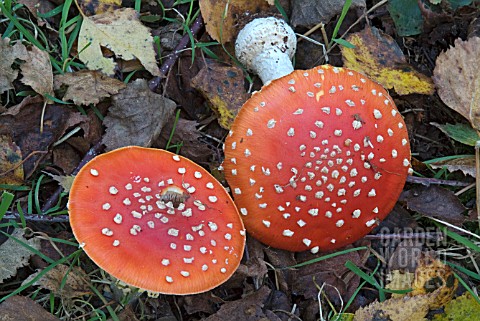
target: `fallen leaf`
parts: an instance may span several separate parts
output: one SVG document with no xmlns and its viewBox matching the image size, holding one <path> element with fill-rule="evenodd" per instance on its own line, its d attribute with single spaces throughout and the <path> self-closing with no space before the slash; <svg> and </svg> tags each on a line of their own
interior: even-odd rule
<svg viewBox="0 0 480 321">
<path fill-rule="evenodd" d="M 406 202 L 408 209 L 415 211 L 423 215 L 437 218 L 456 225 L 461 225 L 467 217 L 462 214 L 467 210 L 455 194 L 451 191 L 435 185 L 431 185 L 429 186 L 417 186 L 403 193 L 402 192 L 401 200 Z"/>
<path fill-rule="evenodd" d="M 386 289 L 393 290 L 406 290 L 411 289 L 411 286 L 414 279 L 414 273 L 406 271 L 400 270 L 393 270 L 388 273 L 387 278 L 387 282 L 388 282 L 385 286 Z M 402 294 L 392 293 L 392 298 L 401 298 L 407 294 Z"/>
<path fill-rule="evenodd" d="M 358 287 L 361 279 L 353 272 L 345 266 L 346 261 L 351 261 L 359 267 L 363 267 L 364 263 L 362 259 L 362 252 L 355 251 L 327 259 L 298 268 L 295 272 L 292 285 L 292 292 L 302 296 L 306 299 L 317 298 L 319 289 L 325 282 L 324 290 L 330 301 L 336 304 L 341 304 L 341 299 L 347 300 L 351 297 Z M 317 255 L 313 255 L 307 252 L 297 254 L 299 263 L 323 256 L 329 253 L 324 253 Z M 336 289 L 341 293 L 342 298 L 340 298 Z"/>
<path fill-rule="evenodd" d="M 402 37 L 417 35 L 421 33 L 423 29 L 423 25 L 424 21 L 417 0 L 390 0 L 387 5 L 387 9 L 391 16 L 395 25 L 395 29 L 397 34 Z"/>
<path fill-rule="evenodd" d="M 104 13 L 110 13 L 117 9 L 121 8 L 122 0 L 78 0 L 77 2 L 80 10 L 85 16 L 89 16 L 96 15 Z"/>
<path fill-rule="evenodd" d="M 192 80 L 192 85 L 195 89 L 199 90 L 204 97 L 209 101 L 209 104 L 217 116 L 219 124 L 225 129 L 229 129 L 239 110 L 242 106 L 249 96 L 244 89 L 244 81 L 243 72 L 239 67 L 233 66 L 227 66 L 216 61 L 209 61 Z"/>
<path fill-rule="evenodd" d="M 181 148 L 178 154 L 183 156 L 201 165 L 206 166 L 210 163 L 213 156 L 213 151 L 208 145 L 201 140 L 202 135 L 197 128 L 199 126 L 198 122 L 179 118 L 174 131 L 173 128 L 173 122 L 168 122 L 162 130 L 159 138 L 155 142 L 152 146 L 164 149 L 170 138 L 171 133 L 173 132 L 170 145 L 180 144 Z"/>
<path fill-rule="evenodd" d="M 291 22 L 292 26 L 310 28 L 320 23 L 328 24 L 334 17 L 341 14 L 344 5 L 346 1 L 344 0 L 327 0 L 329 1 L 321 0 L 297 0 L 292 2 L 292 7 Z M 352 0 L 349 10 L 356 10 L 363 11 L 366 6 L 365 0 Z"/>
<path fill-rule="evenodd" d="M 2 244 L 0 244 L 0 285 L 5 280 L 16 275 L 18 269 L 27 265 L 30 258 L 34 253 L 28 248 L 16 241 L 19 241 L 37 250 L 40 248 L 40 240 L 34 237 L 27 239 L 24 236 L 24 231 L 20 228 L 16 228 L 7 240 Z"/>
<path fill-rule="evenodd" d="M 25 179 L 28 179 L 40 162 L 48 153 L 50 146 L 61 137 L 70 126 L 74 126 L 75 123 L 70 122 L 72 115 L 79 114 L 62 106 L 54 104 L 44 105 L 42 96 L 26 97 L 20 104 L 10 108 L 0 116 L 0 135 L 10 135 L 15 143 L 20 147 L 22 155 L 24 159 L 23 166 L 25 174 Z M 42 119 L 42 109 L 45 108 L 43 116 L 43 132 L 40 131 L 40 119 Z M 76 119 L 82 119 L 77 117 Z"/>
<path fill-rule="evenodd" d="M 28 54 L 25 46 L 20 42 L 16 42 L 12 47 L 10 44 L 10 39 L 6 38 L 2 39 L 0 36 L 0 57 L 2 57 L 0 60 L 0 94 L 8 90 L 13 88 L 12 82 L 17 78 L 18 74 L 18 69 L 12 69 L 12 65 L 15 61 L 17 59 L 25 60 L 28 59 Z"/>
<path fill-rule="evenodd" d="M 53 87 L 53 72 L 49 54 L 45 51 L 41 50 L 35 46 L 32 46 L 28 51 L 28 57 L 25 62 L 21 65 L 21 69 L 23 76 L 21 80 L 24 84 L 30 86 L 34 91 L 43 96 L 46 94 L 54 96 Z"/>
<path fill-rule="evenodd" d="M 472 125 L 475 129 L 480 130 L 480 78 L 476 66 L 480 65 L 480 37 L 473 37 L 466 41 L 459 39 L 455 40 L 455 46 L 440 54 L 437 58 L 433 79 L 437 88 L 440 98 L 447 106 L 456 111 L 469 120 Z"/>
<path fill-rule="evenodd" d="M 24 173 L 22 163 L 22 154 L 20 149 L 12 140 L 11 135 L 0 135 L 0 184 L 17 185 L 23 184 L 24 180 Z"/>
<path fill-rule="evenodd" d="M 90 280 L 88 276 L 80 267 L 76 266 L 70 267 L 63 264 L 59 264 L 47 272 L 32 284 L 34 286 L 39 286 L 40 288 L 48 290 L 55 294 L 55 296 L 65 299 L 71 299 L 76 297 L 80 297 L 91 292 L 89 284 L 90 284 Z M 38 271 L 24 280 L 22 284 L 26 284 L 30 282 L 39 275 L 41 271 Z"/>
<path fill-rule="evenodd" d="M 155 76 L 160 76 L 160 71 L 157 65 L 153 43 L 153 39 L 148 28 L 141 24 L 138 12 L 131 8 L 124 8 L 115 11 L 84 18 L 78 39 L 79 58 L 91 70 L 100 70 L 109 76 L 114 74 L 116 65 L 112 58 L 104 58 L 100 47 L 104 46 L 111 50 L 118 56 L 125 60 L 139 59 L 145 69 Z"/>
<path fill-rule="evenodd" d="M 191 315 L 196 313 L 201 312 L 208 314 L 214 314 L 217 310 L 216 306 L 217 306 L 223 303 L 223 300 L 215 295 L 214 295 L 212 291 L 207 291 L 209 292 L 205 292 L 193 295 L 179 296 L 179 305 L 183 307 L 188 315 Z"/>
<path fill-rule="evenodd" d="M 269 4 L 264 0 L 204 0 L 203 1 L 199 1 L 200 9 L 205 22 L 207 32 L 213 39 L 221 43 L 226 43 L 232 41 L 239 31 L 238 28 L 238 18 L 247 15 L 263 12 L 270 8 Z"/>
<path fill-rule="evenodd" d="M 431 95 L 434 91 L 434 87 L 431 79 L 415 70 L 408 64 L 404 55 L 394 39 L 373 27 L 366 27 L 363 31 L 352 34 L 345 39 L 356 47 L 353 48 L 342 47 L 342 54 L 345 67 L 353 69 L 366 75 L 381 84 L 388 89 L 394 88 L 399 95 L 405 95 L 415 93 Z"/>
<path fill-rule="evenodd" d="M 434 162 L 429 164 L 433 169 L 446 168 L 449 172 L 453 172 L 459 170 L 463 172 L 463 174 L 473 176 L 471 177 L 476 177 L 476 167 L 475 156 L 471 155 L 465 156 L 449 160 Z"/>
<path fill-rule="evenodd" d="M 430 304 L 438 293 L 435 292 L 424 295 L 418 295 L 414 297 L 406 296 L 399 298 L 393 298 L 380 302 L 375 302 L 365 307 L 358 309 L 355 313 L 354 321 L 375 321 L 379 320 L 398 321 L 412 320 L 413 321 L 427 321 L 425 317 L 429 310 Z"/>
<path fill-rule="evenodd" d="M 14 320 L 23 321 L 57 321 L 61 320 L 46 311 L 41 305 L 37 303 L 33 300 L 28 297 L 18 296 L 19 295 L 8 298 L 0 304 L 0 321 L 16 321 Z"/>
<path fill-rule="evenodd" d="M 478 131 L 474 129 L 469 125 L 460 123 L 454 124 L 446 124 L 430 123 L 438 128 L 449 137 L 461 143 L 471 146 L 475 146 L 476 142 L 480 139 L 480 135 Z"/>
<path fill-rule="evenodd" d="M 68 194 L 73 183 L 75 176 L 73 175 L 57 175 L 49 173 L 45 173 L 48 175 L 54 180 L 58 182 L 61 187 L 63 188 L 63 192 L 67 193 Z"/>
<path fill-rule="evenodd" d="M 178 58 L 175 68 L 175 72 L 169 72 L 165 84 L 165 90 L 168 94 L 168 97 L 177 103 L 186 112 L 190 119 L 197 120 L 203 115 L 209 113 L 209 108 L 204 104 L 205 100 L 191 85 L 192 80 L 204 66 L 204 59 L 194 59 L 193 65 L 191 54 L 186 52 Z"/>
<path fill-rule="evenodd" d="M 437 294 L 434 299 L 430 302 L 430 308 L 435 309 L 439 308 L 451 301 L 458 286 L 458 279 L 455 277 L 452 269 L 428 253 L 424 253 L 426 254 L 419 258 L 418 265 L 415 271 L 415 277 L 412 283 L 412 291 L 408 293 L 409 296 L 414 297 L 435 292 Z"/>
<path fill-rule="evenodd" d="M 407 239 L 400 241 L 391 255 L 384 255 L 385 259 L 388 260 L 388 271 L 400 269 L 405 272 L 409 272 L 413 273 L 417 266 L 418 260 L 422 254 L 422 250 L 425 245 L 425 239 L 419 236 L 411 239 Z M 408 235 L 408 233 L 403 232 L 404 235 Z M 381 242 L 385 243 L 386 239 Z M 409 231 L 406 228 L 405 231 Z M 411 230 L 413 235 L 413 230 Z M 387 254 L 388 252 L 384 253 Z"/>
<path fill-rule="evenodd" d="M 134 145 L 146 147 L 150 147 L 152 143 L 159 135 L 162 129 L 167 123 L 171 121 L 176 105 L 174 102 L 162 96 L 152 92 L 149 88 L 146 80 L 142 79 L 138 79 L 128 84 L 129 85 L 118 94 L 112 97 L 112 104 L 107 115 L 104 119 L 104 123 L 107 128 L 103 140 L 103 144 L 105 144 L 107 151 L 130 145 Z"/>
<path fill-rule="evenodd" d="M 451 301 L 445 306 L 444 310 L 445 314 L 438 314 L 434 316 L 433 321 L 465 321 L 476 320 L 480 314 L 480 305 L 470 292 L 465 292 L 464 294 Z"/>
<path fill-rule="evenodd" d="M 100 72 L 88 70 L 83 70 L 71 73 L 66 73 L 62 75 L 55 75 L 55 89 L 58 89 L 63 86 L 68 86 L 68 87 L 63 98 L 64 101 L 72 100 L 77 105 L 81 105 L 98 104 L 102 99 L 117 93 L 126 86 L 122 81 L 106 76 Z"/>
<path fill-rule="evenodd" d="M 259 289 L 259 290 L 248 295 L 239 300 L 228 302 L 222 305 L 220 309 L 214 314 L 204 319 L 204 321 L 213 321 L 236 320 L 252 321 L 264 319 L 265 320 L 269 320 L 262 309 L 271 291 L 268 287 L 264 286 Z"/>
</svg>

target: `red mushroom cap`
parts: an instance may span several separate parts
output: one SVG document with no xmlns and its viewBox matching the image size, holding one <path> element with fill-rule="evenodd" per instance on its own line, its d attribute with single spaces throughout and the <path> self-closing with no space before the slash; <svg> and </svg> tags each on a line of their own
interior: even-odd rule
<svg viewBox="0 0 480 321">
<path fill-rule="evenodd" d="M 161 150 L 137 147 L 124 147 L 96 157 L 84 166 L 75 179 L 70 192 L 69 206 L 70 220 L 74 235 L 89 257 L 101 268 L 127 284 L 150 291 L 168 294 L 191 294 L 210 290 L 227 280 L 234 272 L 240 263 L 245 243 L 245 231 L 239 214 L 232 200 L 222 185 L 205 170 L 186 158 Z"/>
<path fill-rule="evenodd" d="M 245 103 L 238 115 L 225 142 L 225 174 L 247 230 L 252 236 L 270 246 L 293 251 L 301 251 L 309 249 L 314 253 L 341 247 L 354 242 L 365 235 L 390 212 L 402 190 L 410 169 L 410 149 L 406 126 L 393 101 L 383 87 L 355 71 L 325 65 L 306 71 L 298 70 L 265 86 Z"/>
</svg>

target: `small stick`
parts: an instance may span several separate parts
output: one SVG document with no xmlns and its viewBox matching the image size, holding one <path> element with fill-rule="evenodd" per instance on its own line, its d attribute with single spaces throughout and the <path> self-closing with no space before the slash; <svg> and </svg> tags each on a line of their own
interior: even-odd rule
<svg viewBox="0 0 480 321">
<path fill-rule="evenodd" d="M 468 186 L 471 184 L 467 182 L 453 181 L 434 178 L 428 178 L 420 177 L 408 176 L 407 178 L 407 182 L 417 184 L 426 185 L 424 186 L 435 185 L 444 185 L 458 187 L 463 187 Z"/>
<path fill-rule="evenodd" d="M 445 239 L 443 233 L 439 232 L 435 232 L 429 233 L 422 232 L 420 233 L 404 233 L 384 234 L 380 233 L 380 234 L 367 235 L 363 238 L 366 239 L 371 239 L 375 240 L 379 239 L 383 240 L 388 239 L 422 239 L 437 240 L 441 240 Z"/>
<path fill-rule="evenodd" d="M 149 87 L 153 92 L 157 92 L 160 86 L 161 81 L 168 73 L 171 67 L 174 65 L 180 54 L 186 47 L 190 42 L 190 37 L 187 32 L 181 39 L 171 54 L 167 58 L 160 67 L 160 71 L 163 76 L 158 76 L 153 78 L 149 83 Z M 202 28 L 204 24 L 203 19 L 200 14 L 193 23 L 190 29 L 192 36 L 196 36 Z"/>
<path fill-rule="evenodd" d="M 69 220 L 69 216 L 67 215 L 59 215 L 51 216 L 53 215 L 32 214 L 24 214 L 23 216 L 26 222 L 27 221 L 31 222 L 54 223 L 61 223 L 68 222 Z M 7 211 L 5 215 L 4 214 L 3 219 L 7 220 L 11 220 L 20 221 L 20 217 L 19 213 L 8 211 Z"/>
</svg>

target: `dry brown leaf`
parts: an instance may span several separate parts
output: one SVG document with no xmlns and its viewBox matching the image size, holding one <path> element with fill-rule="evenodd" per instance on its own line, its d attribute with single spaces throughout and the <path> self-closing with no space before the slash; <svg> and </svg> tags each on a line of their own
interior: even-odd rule
<svg viewBox="0 0 480 321">
<path fill-rule="evenodd" d="M 431 185 L 429 186 L 416 186 L 409 190 L 401 194 L 402 201 L 406 202 L 407 206 L 410 210 L 415 211 L 423 215 L 435 217 L 455 225 L 462 224 L 467 218 L 462 214 L 467 210 L 457 196 L 451 191 L 435 185 Z"/>
<path fill-rule="evenodd" d="M 107 115 L 103 121 L 107 128 L 103 141 L 107 150 L 111 150 L 130 145 L 134 145 L 148 147 L 152 145 L 152 141 L 158 137 L 163 127 L 170 121 L 176 107 L 175 103 L 169 99 L 152 92 L 149 88 L 146 80 L 142 79 L 138 79 L 130 83 L 120 93 L 112 97 L 113 106 L 110 107 Z"/>
<path fill-rule="evenodd" d="M 160 76 L 161 74 L 156 61 L 153 43 L 153 38 L 150 33 L 150 29 L 145 26 L 140 22 L 138 12 L 131 8 L 124 8 L 115 11 L 84 18 L 78 39 L 79 59 L 83 61 L 90 70 L 99 70 L 108 75 L 113 75 L 115 70 L 116 65 L 112 58 L 105 58 L 102 53 L 101 46 L 106 47 L 111 50 L 119 57 L 125 60 L 139 59 L 145 69 L 155 76 Z"/>
<path fill-rule="evenodd" d="M 332 18 L 341 14 L 344 5 L 346 1 L 344 0 L 297 0 L 292 2 L 291 24 L 296 27 L 303 27 L 310 28 L 320 23 L 328 24 Z M 353 0 L 350 5 L 349 12 L 353 11 L 357 11 L 361 12 L 366 6 L 365 0 Z"/>
<path fill-rule="evenodd" d="M 40 240 L 34 237 L 27 239 L 25 238 L 23 229 L 17 228 L 3 244 L 0 244 L 0 285 L 6 279 L 16 275 L 18 269 L 28 264 L 29 259 L 34 253 L 28 248 L 16 241 L 17 240 L 35 249 L 39 250 L 40 246 Z"/>
<path fill-rule="evenodd" d="M 480 130 L 480 77 L 478 71 L 478 66 L 480 66 L 480 37 L 473 37 L 466 41 L 459 39 L 455 40 L 455 46 L 440 54 L 437 59 L 433 79 L 438 90 L 438 94 L 445 104 L 469 120 L 472 125 L 475 129 Z"/>
<path fill-rule="evenodd" d="M 433 163 L 428 164 L 434 169 L 446 168 L 449 172 L 453 172 L 458 170 L 462 171 L 465 175 L 469 175 L 476 178 L 475 156 L 466 156 L 450 160 L 441 161 Z"/>
<path fill-rule="evenodd" d="M 9 135 L 0 135 L 0 184 L 19 185 L 23 184 L 24 180 L 24 173 L 22 163 L 22 154 L 20 148 L 12 141 L 12 137 Z"/>
<path fill-rule="evenodd" d="M 257 291 L 246 296 L 239 300 L 228 302 L 222 305 L 220 309 L 214 314 L 205 319 L 205 321 L 213 321 L 236 320 L 270 320 L 265 314 L 262 309 L 271 291 L 267 286 L 263 286 Z"/>
<path fill-rule="evenodd" d="M 217 116 L 219 124 L 225 129 L 229 129 L 239 110 L 242 106 L 249 96 L 244 89 L 244 79 L 242 70 L 238 67 L 234 66 L 227 66 L 215 61 L 209 61 L 192 80 L 192 86 L 199 91 L 209 102 L 212 109 Z"/>
<path fill-rule="evenodd" d="M 42 306 L 30 298 L 17 295 L 9 298 L 0 304 L 0 321 L 57 321 L 61 320 L 46 311 Z"/>
<path fill-rule="evenodd" d="M 12 46 L 10 44 L 10 39 L 8 38 L 2 39 L 0 36 L 0 57 L 2 57 L 0 60 L 0 94 L 8 90 L 13 88 L 12 82 L 17 78 L 18 74 L 18 70 L 12 69 L 12 65 L 16 59 L 24 60 L 28 59 L 28 54 L 25 46 L 19 42 Z"/>
<path fill-rule="evenodd" d="M 78 71 L 55 76 L 55 89 L 57 89 L 64 85 L 68 87 L 63 98 L 64 101 L 72 100 L 75 104 L 80 105 L 98 104 L 102 99 L 117 93 L 126 86 L 122 81 L 106 76 L 100 72 L 87 70 Z"/>
<path fill-rule="evenodd" d="M 199 1 L 200 9 L 205 22 L 207 32 L 213 39 L 221 43 L 226 43 L 232 41 L 238 32 L 238 18 L 248 14 L 264 12 L 270 8 L 270 6 L 267 1 L 263 0 L 204 0 Z"/>
<path fill-rule="evenodd" d="M 405 95 L 415 93 L 433 95 L 434 88 L 432 80 L 428 77 L 414 70 L 412 66 L 408 64 L 401 50 L 394 39 L 373 27 L 366 27 L 363 31 L 351 34 L 346 40 L 355 45 L 355 48 L 342 47 L 342 54 L 345 67 L 353 69 L 366 75 L 381 84 L 388 89 L 394 88 L 397 93 L 401 95 Z"/>
<path fill-rule="evenodd" d="M 8 111 L 0 115 L 0 135 L 10 135 L 15 143 L 20 147 L 24 161 L 23 165 L 26 180 L 34 172 L 36 167 L 47 154 L 50 147 L 53 143 L 63 136 L 67 128 L 76 124 L 69 121 L 73 118 L 80 119 L 80 117 L 71 117 L 77 114 L 63 106 L 52 104 L 44 106 L 43 99 L 40 95 L 33 97 L 25 97 L 20 104 L 8 109 Z M 42 117 L 42 111 L 45 106 L 44 115 L 43 132 L 40 132 L 40 120 Z"/>
<path fill-rule="evenodd" d="M 32 284 L 38 286 L 44 289 L 46 289 L 54 293 L 58 297 L 69 299 L 82 296 L 91 292 L 89 285 L 90 281 L 88 276 L 80 267 L 76 266 L 70 267 L 63 264 L 59 264 L 47 272 Z M 24 280 L 22 284 L 26 284 L 32 281 L 42 271 L 38 271 Z"/>
<path fill-rule="evenodd" d="M 28 51 L 28 59 L 21 65 L 21 69 L 23 76 L 21 80 L 23 83 L 29 86 L 36 92 L 43 96 L 46 94 L 54 96 L 53 87 L 53 73 L 49 55 L 46 51 L 43 51 L 33 45 Z"/>
<path fill-rule="evenodd" d="M 197 128 L 199 126 L 198 122 L 179 118 L 174 131 L 173 126 L 174 122 L 168 122 L 162 130 L 161 134 L 154 144 L 154 147 L 165 148 L 173 130 L 173 134 L 171 137 L 171 145 L 181 143 L 182 148 L 180 150 L 179 154 L 201 165 L 208 166 L 213 155 L 213 151 L 208 146 L 208 145 L 200 140 L 202 136 L 200 132 Z"/>
</svg>

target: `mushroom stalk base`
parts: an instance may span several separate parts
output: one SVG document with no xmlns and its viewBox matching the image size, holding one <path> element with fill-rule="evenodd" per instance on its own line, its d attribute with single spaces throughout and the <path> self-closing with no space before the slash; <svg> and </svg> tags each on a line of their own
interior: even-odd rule
<svg viewBox="0 0 480 321">
<path fill-rule="evenodd" d="M 288 55 L 284 53 L 279 53 L 277 48 L 274 50 L 268 50 L 261 53 L 253 59 L 253 64 L 255 67 L 254 72 L 258 74 L 262 81 L 264 85 L 265 85 L 274 80 L 282 77 L 291 73 L 294 69 L 290 59 Z"/>
</svg>

